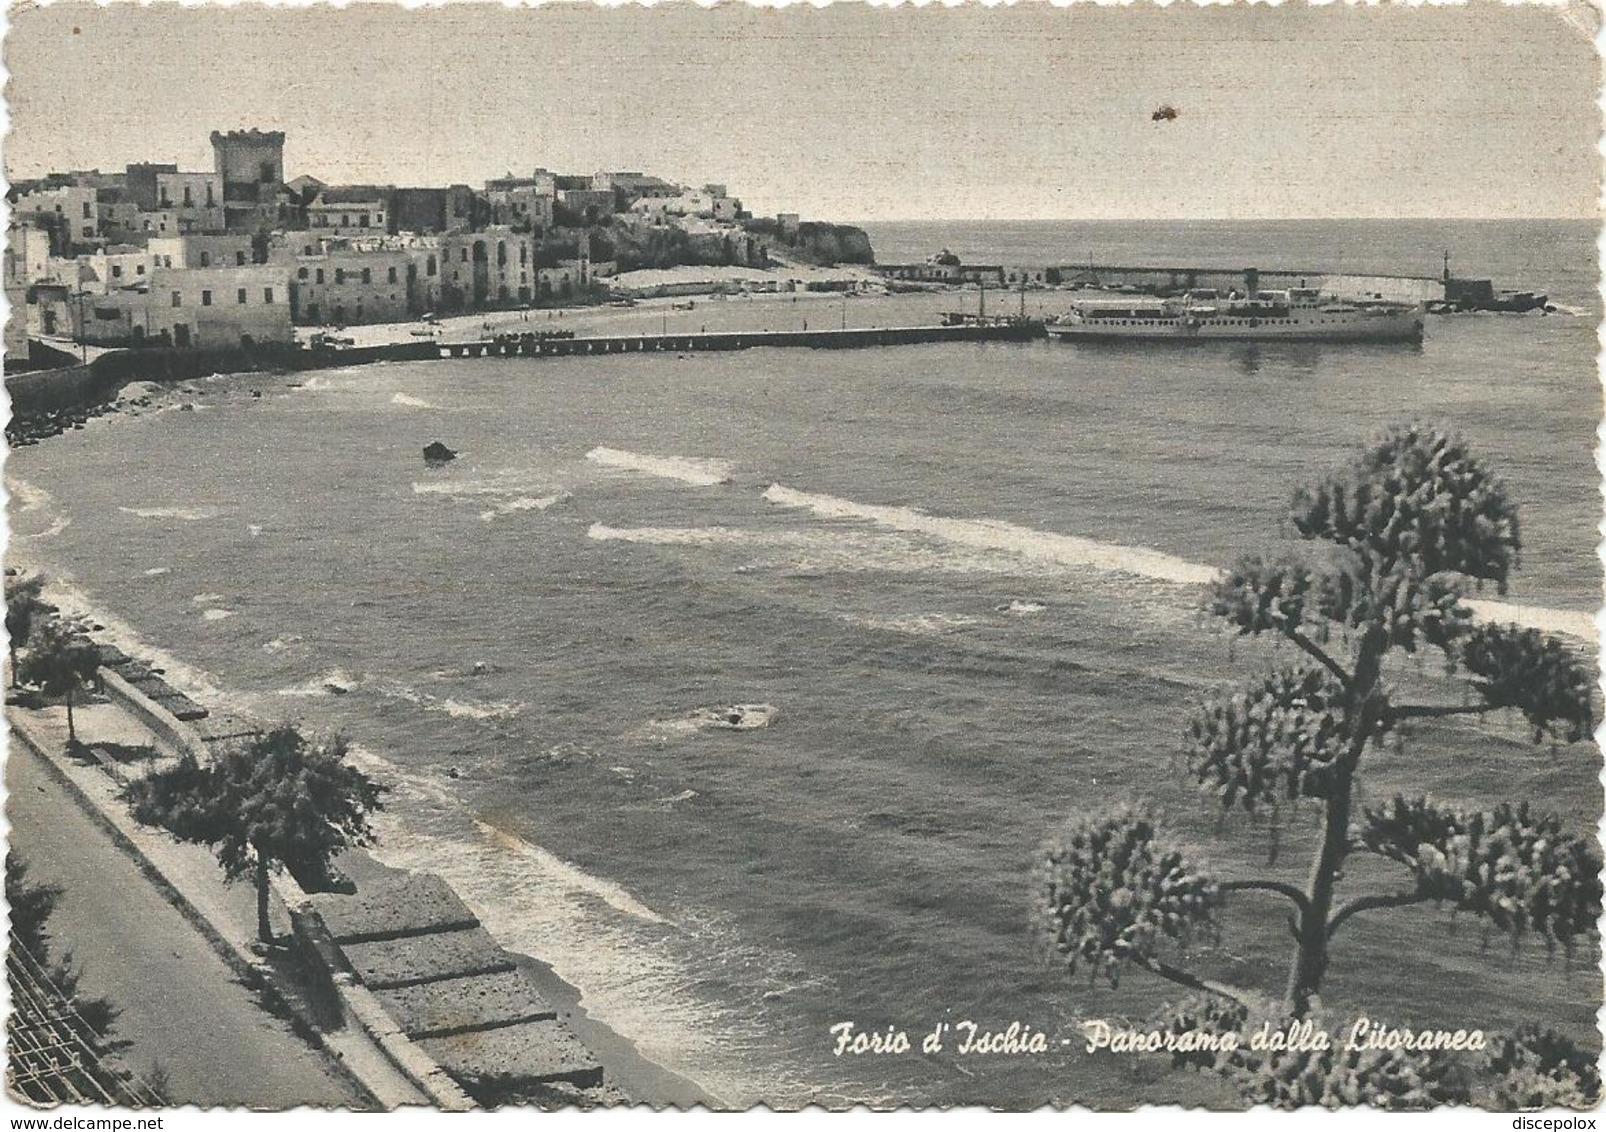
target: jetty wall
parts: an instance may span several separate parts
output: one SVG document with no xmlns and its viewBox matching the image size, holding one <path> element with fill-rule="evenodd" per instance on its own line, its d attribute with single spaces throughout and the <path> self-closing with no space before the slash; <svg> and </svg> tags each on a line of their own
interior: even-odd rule
<svg viewBox="0 0 1606 1132">
<path fill-rule="evenodd" d="M 510 337 L 466 343 L 442 343 L 431 346 L 438 357 L 563 357 L 642 352 L 685 352 L 730 351 L 758 348 L 787 348 L 844 349 L 946 342 L 1024 341 L 1044 336 L 1041 323 L 1010 323 L 1001 324 L 830 329 L 803 331 L 739 331 L 580 337 L 570 338 Z"/>
<path fill-rule="evenodd" d="M 91 363 L 44 370 L 7 374 L 4 381 L 13 414 L 20 416 L 79 408 L 104 403 L 114 395 L 119 384 L 116 379 L 99 370 Z"/>
</svg>

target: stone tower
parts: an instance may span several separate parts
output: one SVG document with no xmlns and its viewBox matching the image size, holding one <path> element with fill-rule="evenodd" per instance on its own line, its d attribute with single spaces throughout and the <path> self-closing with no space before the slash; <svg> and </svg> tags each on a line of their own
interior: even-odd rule
<svg viewBox="0 0 1606 1132">
<path fill-rule="evenodd" d="M 226 194 L 230 186 L 278 186 L 284 182 L 283 151 L 285 136 L 281 131 L 268 132 L 253 129 L 241 131 L 212 132 L 211 137 L 215 160 L 215 171 L 223 176 Z"/>
<path fill-rule="evenodd" d="M 271 225 L 276 218 L 275 197 L 284 181 L 283 151 L 285 136 L 281 131 L 262 131 L 254 129 L 225 132 L 212 131 L 210 138 L 214 151 L 215 171 L 223 177 L 225 224 L 230 229 L 251 229 Z"/>
</svg>

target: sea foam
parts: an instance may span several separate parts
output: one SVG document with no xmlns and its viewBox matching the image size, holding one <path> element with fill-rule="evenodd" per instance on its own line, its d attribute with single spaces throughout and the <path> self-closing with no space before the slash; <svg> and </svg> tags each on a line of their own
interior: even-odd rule
<svg viewBox="0 0 1606 1132">
<path fill-rule="evenodd" d="M 867 521 L 893 530 L 917 532 L 970 548 L 1006 551 L 1029 560 L 1085 567 L 1182 585 L 1202 585 L 1216 578 L 1221 570 L 1146 548 L 1104 543 L 1075 536 L 1042 531 L 1001 521 L 943 518 L 913 508 L 863 504 L 827 495 L 806 493 L 775 484 L 764 491 L 764 499 L 779 506 L 806 509 L 825 519 Z M 1470 600 L 1466 603 L 1481 620 L 1511 622 L 1592 642 L 1598 638 L 1593 614 L 1504 601 Z"/>
<path fill-rule="evenodd" d="M 552 495 L 538 498 L 526 496 L 520 496 L 495 505 L 491 508 L 480 513 L 480 517 L 483 521 L 490 522 L 500 517 L 520 512 L 532 511 L 542 511 L 564 499 L 562 495 Z"/>
<path fill-rule="evenodd" d="M 152 519 L 169 519 L 185 521 L 202 521 L 212 517 L 216 514 L 215 510 L 204 508 L 162 507 L 133 508 L 120 506 L 118 511 L 138 517 Z"/>
<path fill-rule="evenodd" d="M 776 484 L 764 491 L 764 499 L 779 506 L 808 509 L 822 518 L 837 520 L 862 520 L 899 531 L 916 532 L 970 548 L 1007 552 L 1029 560 L 1127 573 L 1177 584 L 1204 584 L 1215 577 L 1218 570 L 1151 549 L 1108 544 L 1075 536 L 1041 531 L 1002 521 L 943 518 L 913 508 L 862 504 L 832 496 L 802 492 Z"/>
<path fill-rule="evenodd" d="M 586 453 L 586 458 L 594 463 L 613 468 L 638 472 L 679 481 L 696 486 L 715 486 L 729 481 L 734 471 L 734 463 L 722 459 L 648 455 L 597 446 Z"/>
</svg>

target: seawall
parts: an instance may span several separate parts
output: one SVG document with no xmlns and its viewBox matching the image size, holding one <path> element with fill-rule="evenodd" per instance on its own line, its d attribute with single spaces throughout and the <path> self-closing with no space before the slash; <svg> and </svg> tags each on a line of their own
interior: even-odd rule
<svg viewBox="0 0 1606 1132">
<path fill-rule="evenodd" d="M 1041 323 L 1008 323 L 779 331 L 738 331 L 573 337 L 509 336 L 485 341 L 439 344 L 432 348 L 439 357 L 563 357 L 642 352 L 701 352 L 772 348 L 846 349 L 948 342 L 1026 341 L 1044 335 Z"/>
</svg>

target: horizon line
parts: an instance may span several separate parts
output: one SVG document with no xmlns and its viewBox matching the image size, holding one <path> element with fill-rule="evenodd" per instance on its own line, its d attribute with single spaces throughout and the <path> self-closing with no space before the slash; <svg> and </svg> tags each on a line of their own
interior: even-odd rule
<svg viewBox="0 0 1606 1132">
<path fill-rule="evenodd" d="M 972 217 L 964 216 L 942 217 L 901 217 L 845 218 L 833 222 L 851 225 L 885 223 L 1125 223 L 1133 222 L 1240 223 L 1291 222 L 1527 222 L 1552 221 L 1606 224 L 1606 211 L 1600 216 L 1433 216 L 1257 216 L 1235 217 L 1214 216 L 1202 217 L 1178 216 L 1078 217 Z"/>
</svg>

